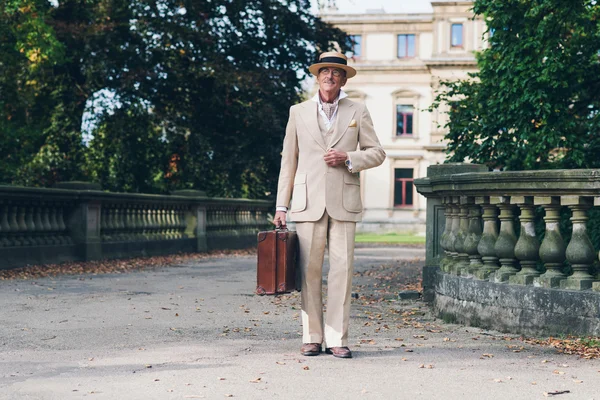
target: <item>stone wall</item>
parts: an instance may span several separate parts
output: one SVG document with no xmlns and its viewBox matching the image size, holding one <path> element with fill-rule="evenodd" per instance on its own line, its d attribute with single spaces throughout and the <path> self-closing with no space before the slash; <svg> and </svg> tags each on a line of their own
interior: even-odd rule
<svg viewBox="0 0 600 400">
<path fill-rule="evenodd" d="M 429 167 L 428 177 L 416 181 L 417 190 L 428 198 L 427 215 L 426 265 L 423 274 L 424 299 L 431 302 L 437 314 L 444 319 L 511 332 L 531 334 L 600 334 L 600 272 L 597 267 L 599 244 L 591 242 L 587 225 L 589 209 L 600 205 L 600 170 L 573 170 L 490 172 L 483 166 L 468 164 L 446 164 Z M 559 228 L 562 210 L 571 213 L 568 244 Z M 545 226 L 543 235 L 536 234 L 536 224 Z M 544 213 L 543 221 L 536 221 L 537 210 Z"/>
<path fill-rule="evenodd" d="M 213 249 L 231 249 L 248 247 L 256 243 L 256 232 L 270 228 L 267 213 L 272 212 L 273 204 L 268 201 L 240 199 L 208 198 L 200 191 L 181 191 L 169 196 L 104 192 L 88 185 L 66 185 L 68 189 L 60 188 L 52 189 L 0 186 L 0 269 L 36 264 L 177 253 L 182 252 L 201 252 Z"/>
</svg>

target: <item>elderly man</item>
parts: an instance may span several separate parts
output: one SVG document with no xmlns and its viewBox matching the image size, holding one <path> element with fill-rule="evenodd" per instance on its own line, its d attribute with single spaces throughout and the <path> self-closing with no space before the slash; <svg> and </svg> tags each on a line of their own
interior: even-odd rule
<svg viewBox="0 0 600 400">
<path fill-rule="evenodd" d="M 324 341 L 326 345 L 326 352 L 340 358 L 351 358 L 352 354 L 348 346 L 348 333 L 356 222 L 361 220 L 362 210 L 358 172 L 381 165 L 386 157 L 374 130 L 372 120 L 365 105 L 350 101 L 341 89 L 349 79 L 356 75 L 355 69 L 347 65 L 347 59 L 342 53 L 326 52 L 319 57 L 319 61 L 309 67 L 309 71 L 318 79 L 319 91 L 312 99 L 291 107 L 283 147 L 274 224 L 285 226 L 288 213 L 290 221 L 295 221 L 299 242 L 299 265 L 302 275 L 301 292 L 303 335 L 302 355 L 311 356 L 320 354 Z M 323 325 L 322 270 L 326 242 L 329 250 L 330 270 L 328 276 L 327 311 L 325 321 Z"/>
</svg>

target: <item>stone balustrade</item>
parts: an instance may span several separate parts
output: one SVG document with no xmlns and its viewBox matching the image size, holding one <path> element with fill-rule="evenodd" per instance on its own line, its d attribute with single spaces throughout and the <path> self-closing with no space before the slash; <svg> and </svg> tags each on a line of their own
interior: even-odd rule
<svg viewBox="0 0 600 400">
<path fill-rule="evenodd" d="M 443 164 L 429 167 L 427 178 L 415 180 L 416 189 L 427 198 L 427 258 L 424 273 L 424 295 L 442 317 L 470 324 L 523 333 L 573 333 L 600 334 L 600 271 L 597 266 L 600 243 L 592 243 L 587 225 L 590 210 L 600 205 L 600 170 L 569 170 L 490 172 L 484 166 L 469 164 Z M 569 213 L 570 230 L 561 233 L 560 221 L 565 212 Z M 600 237 L 600 232 L 595 232 L 595 237 Z M 539 299 L 548 299 L 546 304 Z"/>
<path fill-rule="evenodd" d="M 0 268 L 8 268 L 32 264 L 120 257 L 241 248 L 255 244 L 257 231 L 271 227 L 266 213 L 272 212 L 273 204 L 267 201 L 239 199 L 210 198 L 197 191 L 181 191 L 169 196 L 156 195 L 113 193 L 90 189 L 52 189 L 0 186 Z"/>
</svg>

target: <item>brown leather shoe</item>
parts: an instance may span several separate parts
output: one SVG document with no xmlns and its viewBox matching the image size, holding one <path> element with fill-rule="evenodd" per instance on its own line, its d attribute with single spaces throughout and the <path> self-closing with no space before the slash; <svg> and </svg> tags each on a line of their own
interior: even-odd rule
<svg viewBox="0 0 600 400">
<path fill-rule="evenodd" d="M 334 355 L 334 357 L 343 358 L 352 358 L 352 354 L 351 350 L 347 347 L 332 347 L 326 349 L 326 353 Z"/>
<path fill-rule="evenodd" d="M 315 356 L 320 354 L 321 350 L 321 344 L 317 343 L 306 343 L 302 345 L 301 350 L 301 354 L 305 356 Z"/>
</svg>

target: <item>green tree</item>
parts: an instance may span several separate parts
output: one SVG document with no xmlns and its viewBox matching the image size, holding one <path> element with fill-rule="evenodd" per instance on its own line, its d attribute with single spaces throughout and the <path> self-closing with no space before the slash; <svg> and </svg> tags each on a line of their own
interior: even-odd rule
<svg viewBox="0 0 600 400">
<path fill-rule="evenodd" d="M 347 40 L 345 34 L 310 14 L 309 0 L 205 0 L 65 0 L 52 7 L 47 0 L 10 0 L 11 7 L 0 8 L 0 24 L 6 32 L 2 44 L 9 51 L 0 53 L 0 68 L 7 68 L 8 74 L 0 78 L 0 91 L 11 91 L 0 100 L 0 146 L 10 147 L 9 136 L 14 141 L 28 138 L 30 144 L 9 167 L 0 170 L 0 181 L 47 185 L 59 180 L 78 178 L 84 174 L 113 190 L 164 192 L 182 188 L 201 188 L 213 195 L 259 197 L 274 191 L 279 167 L 279 153 L 290 106 L 302 99 L 301 83 L 317 53 Z M 84 115 L 89 115 L 86 129 L 90 130 L 92 138 L 87 148 L 82 145 L 81 127 Z M 20 41 L 41 52 L 34 61 L 18 48 Z M 90 107 L 103 93 L 111 99 L 112 107 Z M 31 32 L 43 32 L 41 44 L 30 43 Z M 20 34 L 24 21 L 34 21 L 38 26 Z M 37 82 L 36 92 L 27 82 Z"/>
<path fill-rule="evenodd" d="M 468 160 L 495 168 L 515 170 L 550 168 L 587 168 L 600 167 L 600 159 L 597 155 L 600 150 L 600 114 L 600 65 L 599 61 L 600 39 L 600 7 L 595 0 L 475 0 L 473 10 L 476 15 L 482 15 L 493 35 L 490 39 L 488 48 L 477 54 L 478 72 L 471 75 L 469 80 L 444 82 L 446 88 L 437 97 L 434 107 L 444 102 L 450 105 L 448 128 L 448 160 L 454 162 Z"/>
</svg>

